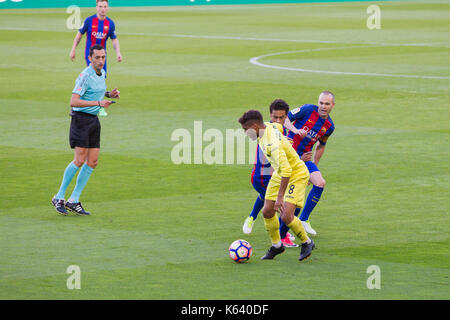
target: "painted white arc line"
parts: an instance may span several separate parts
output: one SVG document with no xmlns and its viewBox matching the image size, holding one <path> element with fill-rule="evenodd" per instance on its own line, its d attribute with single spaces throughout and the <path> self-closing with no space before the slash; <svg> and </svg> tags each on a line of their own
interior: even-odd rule
<svg viewBox="0 0 450 320">
<path fill-rule="evenodd" d="M 261 67 L 282 70 L 302 72 L 313 73 L 317 73 L 339 75 L 367 76 L 386 77 L 412 78 L 427 79 L 433 79 L 450 80 L 450 77 L 441 76 L 415 75 L 394 74 L 374 73 L 368 73 L 348 72 L 336 71 L 316 70 L 299 68 L 285 67 L 273 65 L 266 64 L 259 62 L 260 59 L 273 56 L 296 53 L 301 53 L 317 51 L 335 50 L 353 48 L 363 48 L 376 47 L 374 46 L 357 46 L 352 47 L 326 48 L 310 49 L 285 52 L 272 53 L 251 58 L 249 60 L 250 63 Z"/>
<path fill-rule="evenodd" d="M 183 34 L 173 34 L 151 33 L 123 32 L 117 32 L 118 35 L 144 36 L 153 37 L 165 37 L 186 38 L 220 40 L 229 40 L 252 41 L 281 42 L 306 43 L 344 44 L 376 45 L 385 46 L 401 46 L 424 47 L 439 47 L 450 48 L 450 42 L 441 42 L 419 43 L 389 43 L 367 42 L 338 41 L 332 40 L 323 40 L 301 39 L 264 38 L 250 37 L 223 36 L 217 35 L 205 35 Z M 16 27 L 0 26 L 0 30 L 23 31 L 57 32 L 74 32 L 74 30 L 57 30 Z"/>
</svg>

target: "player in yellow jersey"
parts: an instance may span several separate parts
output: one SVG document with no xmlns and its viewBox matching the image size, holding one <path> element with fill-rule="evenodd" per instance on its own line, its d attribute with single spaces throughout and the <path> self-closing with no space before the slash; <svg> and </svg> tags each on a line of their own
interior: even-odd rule
<svg viewBox="0 0 450 320">
<path fill-rule="evenodd" d="M 275 212 L 279 212 L 282 220 L 293 232 L 300 240 L 302 244 L 299 260 L 301 261 L 309 257 L 315 246 L 314 242 L 308 237 L 300 220 L 294 214 L 295 209 L 303 206 L 306 187 L 309 179 L 309 172 L 303 161 L 301 160 L 289 141 L 282 134 L 283 127 L 277 123 L 264 122 L 262 115 L 258 110 L 249 110 L 238 120 L 247 135 L 251 140 L 257 140 L 261 149 L 273 168 L 274 172 L 267 188 L 263 210 L 264 222 L 266 228 L 272 241 L 272 245 L 262 259 L 272 259 L 285 250 L 281 240 L 279 229 L 279 221 Z"/>
</svg>

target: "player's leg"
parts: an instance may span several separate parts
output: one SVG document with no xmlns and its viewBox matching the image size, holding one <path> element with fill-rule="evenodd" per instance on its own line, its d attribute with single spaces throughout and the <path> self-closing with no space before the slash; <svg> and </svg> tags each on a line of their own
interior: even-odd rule
<svg viewBox="0 0 450 320">
<path fill-rule="evenodd" d="M 80 172 L 78 175 L 76 185 L 69 199 L 66 204 L 66 208 L 80 215 L 90 215 L 90 213 L 84 210 L 81 204 L 79 199 L 83 190 L 87 184 L 88 181 L 95 167 L 97 166 L 100 149 L 100 133 L 101 129 L 99 120 L 96 116 L 92 117 L 87 114 L 88 119 L 86 120 L 89 124 L 88 127 L 90 132 L 89 139 L 89 146 L 86 150 L 86 161 L 81 168 Z"/>
<path fill-rule="evenodd" d="M 271 260 L 277 255 L 285 251 L 285 249 L 281 241 L 279 233 L 279 223 L 278 218 L 274 209 L 275 201 L 266 199 L 263 210 L 264 220 L 264 224 L 267 231 L 271 240 L 272 244 L 268 251 L 266 253 L 261 259 L 264 260 Z"/>
<path fill-rule="evenodd" d="M 280 221 L 280 234 L 283 244 L 287 247 L 298 247 L 298 245 L 294 243 L 295 237 L 288 232 L 289 228 L 284 222 L 281 218 L 281 215 L 279 219 Z M 297 218 L 301 212 L 301 208 L 295 208 L 294 214 Z"/>
<path fill-rule="evenodd" d="M 301 261 L 309 257 L 315 246 L 314 242 L 309 238 L 299 218 L 294 215 L 296 208 L 301 206 L 304 202 L 305 193 L 309 178 L 307 175 L 303 177 L 291 177 L 291 180 L 287 188 L 284 199 L 284 203 L 285 209 L 282 213 L 281 217 L 284 222 L 300 240 L 302 244 L 301 247 L 301 251 L 299 259 Z"/>
<path fill-rule="evenodd" d="M 272 243 L 272 245 L 262 259 L 273 259 L 277 255 L 281 253 L 285 250 L 280 238 L 279 229 L 279 221 L 274 208 L 275 202 L 277 198 L 281 180 L 280 176 L 273 175 L 271 179 L 267 188 L 264 206 L 262 210 L 264 218 L 264 224 Z"/>
<path fill-rule="evenodd" d="M 326 183 L 321 173 L 316 165 L 313 162 L 309 161 L 304 164 L 306 164 L 310 173 L 310 181 L 313 185 L 313 186 L 309 193 L 304 207 L 301 213 L 300 218 L 307 232 L 313 235 L 317 234 L 315 230 L 311 226 L 309 222 L 309 217 L 311 213 L 319 201 L 323 191 Z"/>
<path fill-rule="evenodd" d="M 84 147 L 75 147 L 74 158 L 73 162 L 77 167 L 81 167 L 86 161 L 88 154 L 89 149 Z"/>
<path fill-rule="evenodd" d="M 285 247 L 298 247 L 298 245 L 294 243 L 295 237 L 291 234 L 288 232 L 289 228 L 280 217 L 280 234 L 281 240 L 282 242 Z M 294 214 L 297 218 L 301 212 L 301 208 L 296 208 Z"/>
<path fill-rule="evenodd" d="M 67 211 L 65 208 L 65 193 L 73 178 L 76 174 L 79 168 L 79 167 L 75 165 L 74 161 L 73 161 L 69 163 L 64 172 L 63 177 L 58 193 L 54 196 L 52 200 L 52 205 L 56 208 L 57 212 L 63 215 L 67 215 Z"/>
<path fill-rule="evenodd" d="M 302 243 L 307 242 L 308 242 L 309 238 L 305 230 L 298 217 L 296 217 L 294 213 L 296 209 L 296 204 L 291 203 L 289 202 L 285 202 L 285 209 L 282 214 L 281 217 L 282 220 L 292 231 L 300 240 Z"/>
<path fill-rule="evenodd" d="M 264 205 L 263 209 L 264 223 L 266 229 L 269 234 L 271 240 L 273 245 L 277 247 L 281 246 L 281 239 L 279 233 L 279 222 L 275 212 L 274 207 L 275 201 L 266 199 Z"/>
<path fill-rule="evenodd" d="M 256 199 L 254 203 L 253 208 L 250 214 L 245 220 L 242 229 L 243 227 L 243 232 L 246 234 L 250 234 L 252 231 L 253 226 L 256 219 L 259 213 L 263 207 L 264 205 L 264 198 L 259 194 Z"/>
<path fill-rule="evenodd" d="M 270 176 L 263 176 L 261 177 L 256 177 L 254 180 L 252 177 L 252 184 L 254 188 L 259 194 L 255 202 L 252 210 L 250 214 L 244 222 L 243 229 L 244 234 L 251 234 L 254 222 L 257 218 L 260 211 L 263 208 L 267 185 L 270 180 Z"/>
<path fill-rule="evenodd" d="M 66 203 L 66 208 L 73 212 L 81 215 L 82 214 L 88 215 L 89 213 L 84 210 L 81 205 L 79 201 L 80 196 L 82 191 L 87 183 L 88 180 L 91 173 L 90 167 L 86 163 L 90 150 L 89 148 L 84 148 L 76 147 L 76 156 L 74 161 L 80 165 L 81 169 L 79 173 L 77 178 L 75 187 L 70 197 Z"/>
<path fill-rule="evenodd" d="M 86 163 L 84 163 L 77 178 L 77 182 L 72 194 L 70 197 L 69 202 L 75 203 L 80 202 L 79 199 L 83 190 L 87 183 L 93 171 L 96 166 L 98 161 L 98 157 L 100 149 L 98 148 L 89 148 L 87 152 L 87 158 Z"/>
<path fill-rule="evenodd" d="M 264 202 L 265 192 L 261 192 L 263 193 L 259 193 L 256 200 L 255 201 L 253 208 L 249 216 L 250 218 L 251 216 L 252 220 L 256 220 L 260 212 L 264 205 Z"/>
<path fill-rule="evenodd" d="M 80 148 L 76 147 L 75 149 L 74 156 L 74 160 L 69 163 L 64 172 L 63 179 L 61 183 L 60 188 L 58 192 L 55 196 L 56 199 L 65 199 L 65 193 L 69 185 L 73 178 L 76 174 L 78 170 L 85 160 L 87 155 L 87 151 L 82 150 L 85 148 Z"/>
<path fill-rule="evenodd" d="M 98 163 L 100 148 L 89 148 L 88 151 L 87 160 L 86 158 L 86 163 L 90 168 L 94 169 L 97 167 Z"/>
<path fill-rule="evenodd" d="M 65 207 L 65 194 L 68 187 L 79 169 L 86 159 L 87 155 L 87 149 L 79 147 L 77 146 L 87 146 L 89 139 L 84 126 L 84 122 L 80 119 L 80 115 L 76 113 L 72 116 L 70 128 L 69 139 L 70 146 L 74 149 L 74 160 L 66 167 L 59 190 L 52 200 L 52 204 L 60 214 L 67 215 L 67 211 Z"/>
<path fill-rule="evenodd" d="M 74 159 L 66 168 L 64 172 L 63 180 L 57 195 L 56 194 L 55 198 L 60 199 L 64 199 L 67 188 L 70 183 L 78 170 L 83 163 L 86 159 L 87 155 L 87 149 L 78 147 L 75 147 L 74 155 Z"/>
<path fill-rule="evenodd" d="M 283 220 L 286 224 L 300 240 L 302 244 L 299 259 L 301 261 L 307 258 L 311 255 L 312 251 L 315 247 L 315 243 L 308 236 L 299 218 L 294 215 L 294 212 L 296 208 L 296 204 L 285 202 L 285 209 L 282 215 Z"/>
</svg>

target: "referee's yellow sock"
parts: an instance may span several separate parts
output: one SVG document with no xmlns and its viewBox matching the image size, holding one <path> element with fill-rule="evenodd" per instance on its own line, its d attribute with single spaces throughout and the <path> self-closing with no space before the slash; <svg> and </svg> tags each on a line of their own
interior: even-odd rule
<svg viewBox="0 0 450 320">
<path fill-rule="evenodd" d="M 287 225 L 301 241 L 302 243 L 307 242 L 308 242 L 309 244 L 310 240 L 299 218 L 295 216 L 291 223 Z"/>
<path fill-rule="evenodd" d="M 279 221 L 277 216 L 276 214 L 271 218 L 264 218 L 264 224 L 267 231 L 268 232 L 273 245 L 277 246 L 281 245 L 281 239 L 279 231 Z"/>
</svg>

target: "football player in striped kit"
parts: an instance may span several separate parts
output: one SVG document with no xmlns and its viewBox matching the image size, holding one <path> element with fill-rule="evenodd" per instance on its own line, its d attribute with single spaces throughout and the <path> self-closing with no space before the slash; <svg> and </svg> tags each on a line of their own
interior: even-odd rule
<svg viewBox="0 0 450 320">
<path fill-rule="evenodd" d="M 85 19 L 82 27 L 77 31 L 70 54 L 70 57 L 74 62 L 76 53 L 76 49 L 84 34 L 86 33 L 86 37 L 85 58 L 87 66 L 89 66 L 90 62 L 88 58 L 90 48 L 95 45 L 101 45 L 106 50 L 106 42 L 110 37 L 115 50 L 118 62 L 122 62 L 122 54 L 121 56 L 119 41 L 115 32 L 115 23 L 107 15 L 109 8 L 109 4 L 108 0 L 96 0 L 96 7 L 97 13 Z M 107 71 L 106 60 L 103 69 Z"/>
<path fill-rule="evenodd" d="M 324 152 L 327 141 L 330 135 L 334 132 L 335 128 L 333 121 L 329 115 L 335 105 L 335 97 L 333 93 L 329 91 L 323 91 L 320 95 L 318 101 L 318 105 L 306 104 L 290 111 L 284 125 L 289 131 L 288 137 L 293 140 L 293 147 L 297 152 L 300 158 L 304 160 L 310 174 L 310 181 L 313 186 L 307 197 L 305 205 L 301 213 L 300 218 L 305 229 L 310 235 L 316 235 L 317 233 L 311 226 L 309 222 L 309 216 L 319 201 L 325 186 L 325 181 L 320 171 L 317 166 Z M 312 150 L 315 143 L 319 142 L 316 148 L 312 157 Z M 308 162 L 308 157 L 313 160 Z M 282 230 L 284 225 L 281 225 Z"/>
</svg>

